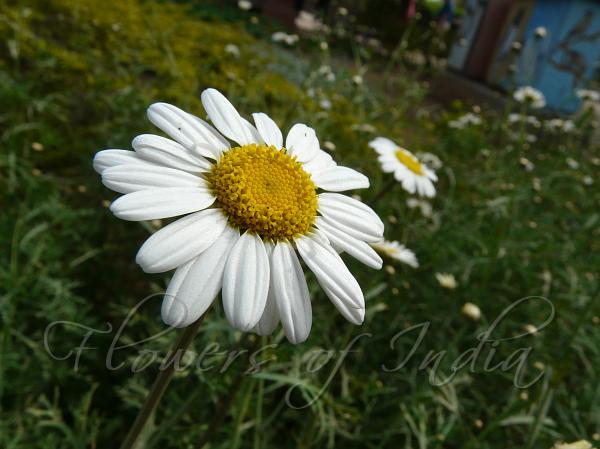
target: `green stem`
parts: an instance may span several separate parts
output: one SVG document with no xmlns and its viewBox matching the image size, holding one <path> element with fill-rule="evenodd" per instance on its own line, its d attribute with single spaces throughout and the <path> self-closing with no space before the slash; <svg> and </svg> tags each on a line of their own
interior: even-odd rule
<svg viewBox="0 0 600 449">
<path fill-rule="evenodd" d="M 166 361 L 166 367 L 160 371 L 153 384 L 144 403 L 121 446 L 121 449 L 129 449 L 133 448 L 151 415 L 155 410 L 171 380 L 174 374 L 176 362 L 181 359 L 196 335 L 203 318 L 202 317 L 186 328 L 180 335 L 173 346 L 172 350 Z"/>
<path fill-rule="evenodd" d="M 397 182 L 393 176 L 388 179 L 388 180 L 382 187 L 367 203 L 370 207 L 374 207 L 375 204 L 383 197 L 386 192 L 392 189 L 392 188 Z"/>
</svg>

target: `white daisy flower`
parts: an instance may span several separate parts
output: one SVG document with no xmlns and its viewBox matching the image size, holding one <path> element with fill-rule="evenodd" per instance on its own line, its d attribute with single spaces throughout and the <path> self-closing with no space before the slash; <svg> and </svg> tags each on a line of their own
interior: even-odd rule
<svg viewBox="0 0 600 449">
<path fill-rule="evenodd" d="M 370 245 L 383 255 L 406 264 L 414 268 L 418 268 L 418 261 L 414 252 L 398 242 L 394 241 L 383 240 L 377 243 L 373 243 Z"/>
<path fill-rule="evenodd" d="M 596 102 L 600 102 L 600 92 L 592 90 L 586 89 L 577 89 L 576 92 L 577 97 L 578 97 L 584 101 Z"/>
<path fill-rule="evenodd" d="M 525 103 L 529 105 L 535 109 L 539 109 L 545 107 L 546 103 L 545 97 L 542 92 L 537 89 L 530 86 L 524 86 L 516 90 L 513 95 L 513 98 L 520 103 Z"/>
<path fill-rule="evenodd" d="M 378 159 L 384 172 L 389 173 L 393 173 L 394 178 L 401 183 L 403 188 L 411 194 L 417 193 L 422 196 L 430 197 L 434 197 L 436 192 L 433 182 L 437 181 L 437 175 L 423 163 L 418 160 L 412 153 L 405 149 L 400 147 L 389 139 L 382 137 L 377 137 L 369 143 L 369 146 L 375 150 L 379 155 Z"/>
<path fill-rule="evenodd" d="M 161 103 L 152 104 L 147 111 L 149 120 L 173 139 L 147 134 L 136 137 L 132 144 L 135 151 L 103 150 L 94 157 L 94 165 L 106 186 L 123 194 L 109 208 L 119 218 L 134 221 L 161 219 L 186 215 L 157 231 L 140 248 L 135 260 L 146 273 L 158 273 L 176 269 L 162 304 L 162 318 L 168 325 L 183 327 L 192 324 L 205 312 L 220 291 L 226 316 L 233 326 L 243 331 L 253 330 L 262 335 L 271 334 L 280 319 L 287 338 L 295 344 L 308 338 L 312 320 L 310 296 L 297 252 L 333 303 L 346 319 L 358 325 L 363 322 L 365 311 L 363 292 L 338 253 L 346 252 L 372 268 L 381 269 L 382 260 L 369 244 L 382 239 L 384 224 L 372 209 L 361 202 L 336 192 L 369 187 L 368 178 L 350 168 L 339 166 L 321 149 L 315 131 L 304 124 L 293 125 L 285 140 L 277 125 L 265 113 L 253 113 L 255 126 L 243 118 L 226 98 L 215 89 L 206 89 L 200 98 L 214 126 L 172 105 Z"/>
</svg>

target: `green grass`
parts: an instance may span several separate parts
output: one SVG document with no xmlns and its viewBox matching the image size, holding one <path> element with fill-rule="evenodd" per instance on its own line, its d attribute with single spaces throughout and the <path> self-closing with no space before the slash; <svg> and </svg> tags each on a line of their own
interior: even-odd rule
<svg viewBox="0 0 600 449">
<path fill-rule="evenodd" d="M 133 373 L 140 354 L 166 356 L 173 332 L 114 353 L 112 364 L 125 363 L 120 369 L 107 370 L 105 359 L 118 329 L 134 305 L 147 296 L 164 291 L 169 276 L 145 275 L 134 263 L 135 252 L 156 224 L 122 222 L 111 215 L 105 204 L 116 195 L 103 188 L 90 163 L 94 153 L 102 148 L 128 148 L 134 135 L 155 131 L 145 117 L 145 108 L 154 101 L 170 101 L 202 117 L 199 93 L 209 85 L 223 90 L 247 117 L 252 111 L 267 111 L 286 130 L 298 120 L 316 128 L 320 140 L 335 142 L 335 159 L 370 176 L 372 188 L 358 193 L 368 201 L 387 183 L 367 142 L 376 135 L 386 135 L 412 150 L 433 152 L 443 161 L 431 218 L 405 206 L 409 196 L 397 184 L 374 206 L 386 223 L 386 238 L 399 240 L 415 251 L 422 266 L 416 269 L 387 262 L 396 269 L 375 272 L 347 258 L 367 297 L 367 317 L 362 328 L 344 322 L 311 277 L 314 324 L 309 341 L 296 347 L 287 343 L 280 330 L 267 340 L 243 339 L 227 325 L 220 305 L 211 308 L 193 348 L 199 353 L 208 348 L 221 353 L 193 368 L 177 374 L 144 437 L 147 447 L 194 447 L 230 392 L 236 390 L 212 441 L 212 447 L 295 447 L 418 448 L 550 448 L 557 440 L 589 439 L 600 431 L 600 334 L 599 329 L 600 203 L 598 146 L 581 122 L 573 135 L 539 132 L 539 141 L 523 146 L 517 126 L 507 124 L 504 115 L 487 111 L 482 126 L 450 131 L 445 122 L 461 113 L 459 108 L 442 108 L 425 100 L 426 85 L 404 74 L 377 81 L 376 88 L 352 85 L 351 70 L 340 70 L 333 84 L 314 74 L 319 64 L 328 60 L 309 45 L 287 51 L 246 32 L 244 16 L 223 22 L 192 13 L 186 6 L 133 1 L 32 0 L 4 3 L 0 8 L 0 241 L 0 448 L 118 447 L 156 374 L 153 368 Z M 477 339 L 508 306 L 527 296 L 547 297 L 556 312 L 552 322 L 537 334 L 498 343 L 492 366 L 524 348 L 532 348 L 523 367 L 524 384 L 544 372 L 540 380 L 524 390 L 513 386 L 515 370 L 485 370 L 490 346 L 483 348 L 474 369 L 464 368 L 442 386 L 430 381 L 431 367 L 419 368 L 429 353 L 445 351 L 436 379 L 452 375 L 452 362 L 479 343 Z M 166 330 L 160 319 L 160 295 L 146 302 L 128 321 L 117 344 L 135 343 Z M 523 333 L 525 324 L 541 325 L 551 310 L 548 302 L 533 299 L 512 310 L 492 335 L 503 340 Z M 265 363 L 259 373 L 242 375 L 252 364 L 246 353 L 231 361 L 229 369 L 220 369 L 232 351 L 261 344 L 277 344 L 256 356 Z M 389 342 L 400 332 L 425 322 L 431 325 L 406 366 L 392 372 L 415 342 L 418 329 Z M 434 276 L 437 272 L 452 272 L 460 283 L 454 291 L 441 289 Z M 460 313 L 465 301 L 479 305 L 483 315 L 477 322 Z M 97 329 L 86 343 L 74 370 L 76 350 L 89 329 Z M 242 52 L 238 60 L 223 51 L 227 43 L 236 43 Z M 331 111 L 320 110 L 320 97 L 331 99 Z M 377 134 L 356 130 L 361 123 L 375 126 Z M 527 172 L 519 159 L 525 157 L 536 166 Z M 57 325 L 45 336 L 47 325 L 57 321 L 78 323 Z M 300 405 L 317 397 L 310 405 L 296 410 L 285 402 Z M 580 167 L 571 169 L 566 158 L 577 160 Z M 357 337 L 351 353 L 342 352 Z"/>
</svg>

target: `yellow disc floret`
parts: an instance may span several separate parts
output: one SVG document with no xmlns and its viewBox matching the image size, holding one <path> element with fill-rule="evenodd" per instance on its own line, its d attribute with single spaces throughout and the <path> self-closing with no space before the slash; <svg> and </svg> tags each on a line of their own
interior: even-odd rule
<svg viewBox="0 0 600 449">
<path fill-rule="evenodd" d="M 227 215 L 230 223 L 242 231 L 248 230 L 270 240 L 277 241 L 288 239 L 306 233 L 314 223 L 317 212 L 317 201 L 316 188 L 308 173 L 304 171 L 301 164 L 288 154 L 284 148 L 280 150 L 272 146 L 250 144 L 230 149 L 224 153 L 207 177 L 217 199 L 217 204 Z"/>
<path fill-rule="evenodd" d="M 399 161 L 407 168 L 414 173 L 418 175 L 423 175 L 423 169 L 422 165 L 419 161 L 414 155 L 407 151 L 401 148 L 396 151 L 396 156 Z"/>
</svg>

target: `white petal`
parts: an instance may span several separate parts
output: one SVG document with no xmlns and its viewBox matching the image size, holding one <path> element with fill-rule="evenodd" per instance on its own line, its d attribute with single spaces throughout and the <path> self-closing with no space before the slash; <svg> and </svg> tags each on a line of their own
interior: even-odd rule
<svg viewBox="0 0 600 449">
<path fill-rule="evenodd" d="M 301 343 L 307 339 L 312 325 L 312 311 L 309 292 L 303 270 L 292 246 L 288 243 L 281 242 L 276 245 L 271 258 L 271 284 L 275 297 L 278 311 L 285 334 L 289 341 L 295 344 Z"/>
<path fill-rule="evenodd" d="M 173 276 L 170 281 L 162 303 L 161 314 L 163 320 L 167 325 L 177 327 L 184 327 L 191 323 L 183 324 L 183 323 L 188 321 L 187 318 L 189 315 L 188 306 L 182 302 L 179 302 L 176 298 L 177 293 L 185 280 L 189 271 L 195 260 L 193 259 L 176 268 Z"/>
<path fill-rule="evenodd" d="M 405 176 L 402 180 L 402 187 L 407 191 L 412 194 L 416 193 L 416 180 L 414 174 L 410 174 Z"/>
<path fill-rule="evenodd" d="M 162 318 L 167 325 L 178 327 L 185 327 L 192 323 L 202 316 L 215 299 L 221 289 L 225 264 L 231 248 L 239 238 L 239 232 L 227 225 L 223 232 L 211 246 L 189 262 L 177 268 L 166 294 L 162 304 Z"/>
<path fill-rule="evenodd" d="M 145 165 L 154 165 L 151 163 L 141 158 L 133 151 L 114 149 L 106 149 L 108 150 L 103 150 L 95 154 L 93 161 L 93 167 L 96 172 L 100 174 L 107 168 L 125 164 L 135 164 L 140 166 Z"/>
<path fill-rule="evenodd" d="M 279 316 L 275 299 L 274 294 L 272 288 L 269 288 L 269 292 L 267 297 L 267 301 L 261 318 L 255 327 L 254 330 L 258 335 L 265 336 L 271 335 L 277 327 L 277 325 L 279 322 Z"/>
<path fill-rule="evenodd" d="M 303 162 L 309 161 L 316 156 L 320 148 L 316 133 L 313 129 L 303 124 L 295 124 L 290 130 L 286 138 L 286 148 L 290 154 L 297 157 L 298 161 Z"/>
<path fill-rule="evenodd" d="M 279 321 L 279 316 L 272 286 L 270 283 L 266 305 L 260 320 L 254 328 L 253 331 L 259 335 L 263 336 L 267 336 L 272 334 L 276 328 Z M 273 252 L 274 246 L 271 242 L 264 242 L 269 261 L 271 260 L 271 256 Z"/>
<path fill-rule="evenodd" d="M 222 150 L 230 147 L 226 140 L 216 136 L 200 119 L 195 118 L 190 114 L 172 105 L 165 103 L 154 103 L 148 109 L 147 114 L 150 121 L 182 145 L 189 150 L 197 150 L 202 156 L 214 157 L 222 152 Z"/>
<path fill-rule="evenodd" d="M 154 162 L 161 165 L 190 172 L 204 172 L 209 170 L 213 165 L 201 156 L 193 154 L 183 146 L 172 140 L 160 136 L 147 134 L 137 136 L 131 143 L 136 153 L 146 160 Z"/>
<path fill-rule="evenodd" d="M 330 191 L 338 192 L 355 189 L 369 188 L 369 181 L 367 177 L 360 173 L 350 168 L 341 166 L 335 166 L 335 167 L 325 170 L 311 176 L 314 183 L 320 188 Z"/>
<path fill-rule="evenodd" d="M 424 192 L 425 196 L 430 198 L 435 197 L 436 193 L 436 190 L 432 182 L 428 179 L 424 179 Z"/>
<path fill-rule="evenodd" d="M 333 193 L 323 193 L 318 196 L 318 209 L 326 221 L 346 233 L 360 240 L 368 242 L 377 242 L 383 238 L 384 224 L 374 211 L 370 207 L 359 201 L 344 195 Z"/>
<path fill-rule="evenodd" d="M 242 120 L 246 127 L 252 137 L 252 143 L 261 144 L 265 143 L 263 138 L 260 134 L 257 129 L 254 125 L 244 118 L 242 116 Z"/>
<path fill-rule="evenodd" d="M 313 158 L 309 161 L 303 164 L 303 169 L 309 173 L 313 176 L 325 170 L 336 167 L 337 165 L 331 156 L 326 152 L 320 149 Z"/>
<path fill-rule="evenodd" d="M 210 119 L 218 130 L 225 136 L 241 145 L 255 143 L 255 139 L 250 129 L 232 104 L 220 92 L 215 89 L 210 88 L 202 92 L 201 99 L 204 107 Z"/>
<path fill-rule="evenodd" d="M 382 259 L 370 245 L 347 234 L 341 231 L 334 226 L 330 225 L 321 217 L 317 217 L 316 224 L 319 229 L 323 231 L 334 247 L 347 253 L 361 262 L 370 267 L 376 269 L 380 269 L 383 263 Z"/>
<path fill-rule="evenodd" d="M 362 322 L 365 307 L 363 294 L 356 280 L 349 271 L 339 255 L 328 245 L 312 235 L 298 237 L 295 242 L 302 258 L 315 275 L 319 284 L 336 307 L 349 321 L 358 324 Z"/>
<path fill-rule="evenodd" d="M 378 154 L 383 155 L 387 154 L 394 153 L 398 150 L 399 146 L 389 139 L 382 137 L 378 137 L 369 142 L 369 146 L 375 150 Z"/>
<path fill-rule="evenodd" d="M 224 310 L 229 322 L 235 327 L 243 331 L 248 331 L 256 325 L 262 316 L 266 304 L 269 287 L 269 262 L 264 243 L 259 236 L 246 232 L 236 243 L 231 251 L 225 267 L 222 294 Z"/>
<path fill-rule="evenodd" d="M 213 159 L 218 159 L 224 150 L 231 148 L 230 143 L 211 125 L 205 121 L 191 114 L 190 115 L 191 119 L 196 122 L 203 135 L 204 142 L 199 142 L 194 149 L 200 154 L 203 154 L 203 150 L 208 151 Z"/>
<path fill-rule="evenodd" d="M 267 145 L 271 145 L 280 150 L 283 146 L 283 139 L 282 132 L 273 120 L 267 115 L 263 113 L 256 113 L 252 114 L 258 131 L 264 141 Z"/>
<path fill-rule="evenodd" d="M 211 246 L 222 233 L 225 228 L 227 220 L 219 209 L 208 209 L 182 218 L 164 227 L 148 238 L 137 253 L 136 261 L 146 273 L 157 273 L 171 270 L 185 263 L 198 255 Z"/>
<path fill-rule="evenodd" d="M 214 202 L 215 198 L 208 187 L 179 187 L 163 188 L 142 190 L 126 194 L 116 200 L 111 204 L 110 209 L 118 218 L 131 221 L 138 221 L 173 217 L 201 210 L 207 208 Z"/>
<path fill-rule="evenodd" d="M 126 164 L 108 168 L 102 172 L 102 181 L 106 187 L 120 193 L 129 193 L 141 190 L 150 189 L 174 187 L 198 187 L 208 189 L 206 181 L 199 177 L 180 170 L 159 166 L 139 166 L 132 164 Z"/>
<path fill-rule="evenodd" d="M 433 181 L 437 181 L 438 179 L 437 175 L 436 174 L 434 171 L 426 167 L 424 169 L 425 174 L 429 179 Z"/>
</svg>

